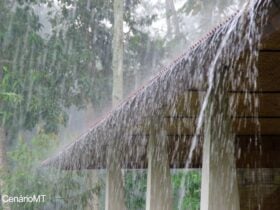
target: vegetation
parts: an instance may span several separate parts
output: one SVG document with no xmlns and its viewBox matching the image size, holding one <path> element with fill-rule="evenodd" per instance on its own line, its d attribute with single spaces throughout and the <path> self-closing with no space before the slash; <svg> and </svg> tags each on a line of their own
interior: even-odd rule
<svg viewBox="0 0 280 210">
<path fill-rule="evenodd" d="M 173 197 L 173 202 L 174 210 L 177 210 L 179 205 L 179 198 L 183 197 L 182 209 L 193 210 L 198 210 L 200 206 L 200 192 L 201 176 L 199 171 L 194 170 L 192 171 L 173 171 L 172 175 Z M 147 176 L 146 171 L 127 171 L 125 174 L 126 205 L 129 210 L 136 210 L 145 209 Z M 182 180 L 186 181 L 182 183 Z"/>
<path fill-rule="evenodd" d="M 174 209 L 177 209 L 179 205 L 179 199 L 182 198 L 182 209 L 186 209 L 197 210 L 200 208 L 200 194 L 201 176 L 200 172 L 193 170 L 195 171 L 184 172 L 180 171 L 178 172 L 174 172 L 172 177 L 172 181 L 174 192 Z M 184 192 L 182 195 L 182 191 Z M 181 181 L 184 180 L 184 182 Z"/>
<path fill-rule="evenodd" d="M 91 193 L 99 194 L 99 187 L 98 185 L 88 188 L 86 180 L 87 177 L 85 173 L 81 172 L 61 172 L 54 170 L 40 168 L 41 160 L 47 158 L 51 150 L 52 150 L 58 145 L 57 136 L 54 134 L 50 134 L 38 133 L 30 142 L 26 142 L 25 139 L 20 139 L 18 145 L 13 151 L 8 153 L 8 157 L 11 162 L 12 167 L 10 167 L 8 172 L 4 173 L 5 177 L 5 194 L 10 195 L 30 195 L 28 196 L 37 195 L 46 195 L 45 202 L 38 202 L 12 203 L 11 205 L 12 209 L 16 209 L 25 210 L 46 208 L 49 209 L 63 209 L 68 210 L 85 209 L 87 202 Z"/>
</svg>

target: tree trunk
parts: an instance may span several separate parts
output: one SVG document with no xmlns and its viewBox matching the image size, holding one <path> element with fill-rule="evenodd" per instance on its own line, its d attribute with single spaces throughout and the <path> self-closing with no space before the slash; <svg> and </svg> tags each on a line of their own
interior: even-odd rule
<svg viewBox="0 0 280 210">
<path fill-rule="evenodd" d="M 114 20 L 113 43 L 112 45 L 113 57 L 112 63 L 113 77 L 112 103 L 114 107 L 115 106 L 122 100 L 123 96 L 123 47 L 124 49 L 123 42 L 123 16 L 124 4 L 123 0 L 114 0 Z"/>
<path fill-rule="evenodd" d="M 172 32 L 173 32 L 173 26 L 174 28 L 174 33 L 176 37 L 179 37 L 180 35 L 179 19 L 175 8 L 174 1 L 172 0 L 165 0 L 166 10 L 167 28 L 167 36 L 170 37 Z"/>
<path fill-rule="evenodd" d="M 108 145 L 107 156 L 106 195 L 105 202 L 105 210 L 126 210 L 125 204 L 124 191 L 124 187 L 122 173 L 120 165 L 120 151 L 118 150 L 117 143 L 122 139 L 115 139 L 114 142 Z M 123 97 L 123 47 L 123 22 L 124 0 L 114 0 L 114 19 L 113 42 L 112 46 L 113 56 L 112 64 L 113 76 L 112 104 L 114 108 L 118 104 L 119 104 Z"/>
<path fill-rule="evenodd" d="M 165 0 L 166 12 L 166 16 L 167 32 L 167 38 L 171 38 L 172 34 L 171 19 L 171 14 L 169 2 L 171 0 Z"/>
</svg>

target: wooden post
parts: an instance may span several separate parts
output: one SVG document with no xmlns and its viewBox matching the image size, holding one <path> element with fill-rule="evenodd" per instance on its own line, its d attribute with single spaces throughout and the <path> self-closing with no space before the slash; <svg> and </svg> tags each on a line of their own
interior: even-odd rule
<svg viewBox="0 0 280 210">
<path fill-rule="evenodd" d="M 107 166 L 106 185 L 106 189 L 105 206 L 105 210 L 124 210 L 126 209 L 125 204 L 125 197 L 122 172 L 121 171 L 120 158 L 120 154 L 117 147 L 112 145 L 109 145 L 109 150 L 107 156 Z"/>
<path fill-rule="evenodd" d="M 146 206 L 146 210 L 172 210 L 172 191 L 170 170 L 167 149 L 166 147 L 167 145 L 166 139 L 164 135 L 156 135 L 154 130 L 152 129 L 149 140 L 148 145 L 148 168 L 147 187 Z"/>
<path fill-rule="evenodd" d="M 230 128 L 231 124 L 231 119 L 227 116 L 226 112 L 222 113 L 214 113 L 210 111 L 206 117 L 204 136 L 203 156 L 202 171 L 201 201 L 200 210 L 240 210 L 239 195 L 234 153 L 234 136 L 232 133 Z"/>
<path fill-rule="evenodd" d="M 223 148 L 216 139 L 206 138 L 205 141 L 203 151 L 202 181 L 201 194 L 201 210 L 240 210 L 239 197 L 238 186 L 233 152 L 226 152 L 233 148 L 233 143 L 229 141 Z"/>
</svg>

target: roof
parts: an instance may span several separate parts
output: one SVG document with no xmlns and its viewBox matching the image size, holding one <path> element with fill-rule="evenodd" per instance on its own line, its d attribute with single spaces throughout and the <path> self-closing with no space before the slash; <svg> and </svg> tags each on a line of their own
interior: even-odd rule
<svg viewBox="0 0 280 210">
<path fill-rule="evenodd" d="M 73 170 L 77 169 L 102 168 L 106 167 L 106 160 L 107 148 L 111 145 L 122 151 L 122 166 L 130 168 L 147 167 L 146 149 L 149 133 L 149 128 L 152 124 L 160 132 L 164 132 L 168 137 L 170 165 L 174 167 L 184 167 L 190 146 L 191 139 L 194 135 L 198 135 L 200 140 L 195 152 L 192 162 L 191 167 L 201 167 L 201 147 L 203 139 L 201 135 L 195 132 L 197 117 L 200 105 L 200 99 L 204 97 L 207 86 L 207 73 L 212 62 L 220 48 L 221 40 L 228 36 L 229 41 L 235 42 L 237 36 L 235 32 L 242 29 L 247 30 L 243 21 L 248 22 L 248 13 L 239 12 L 214 29 L 202 39 L 191 47 L 181 56 L 177 59 L 166 69 L 158 73 L 149 83 L 127 98 L 115 109 L 99 121 L 85 134 L 54 156 L 44 161 L 42 166 L 51 166 L 61 169 Z M 256 125 L 250 119 L 256 118 L 248 108 L 240 103 L 236 111 L 243 114 L 237 116 L 238 120 L 234 124 L 234 129 L 237 135 L 236 144 L 248 153 L 242 153 L 237 161 L 238 167 L 255 166 L 254 156 L 261 158 L 259 167 L 280 167 L 280 130 L 280 84 L 276 81 L 280 81 L 280 70 L 278 66 L 280 62 L 280 12 L 274 7 L 270 7 L 268 14 L 268 22 L 264 28 L 264 33 L 259 50 L 260 56 L 258 64 L 259 70 L 258 89 L 250 90 L 239 87 L 228 91 L 229 97 L 236 96 L 242 101 L 246 94 L 258 94 L 260 99 L 259 119 L 263 138 L 263 148 L 268 150 L 269 157 L 265 156 L 259 157 L 256 153 L 257 148 L 251 147 L 252 153 L 249 160 L 248 150 L 255 136 Z M 260 18 L 263 9 L 258 2 L 254 5 L 255 18 Z M 223 63 L 225 59 L 222 54 L 218 59 Z M 248 49 L 244 47 L 240 53 L 247 53 Z M 272 161 L 276 156 L 279 157 L 277 161 Z M 240 59 L 240 64 L 244 63 L 244 60 Z M 240 122 L 243 126 L 239 128 Z"/>
</svg>

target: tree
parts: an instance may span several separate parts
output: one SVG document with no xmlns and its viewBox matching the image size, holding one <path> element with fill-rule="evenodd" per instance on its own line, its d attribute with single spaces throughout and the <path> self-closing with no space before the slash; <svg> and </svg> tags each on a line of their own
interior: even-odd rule
<svg viewBox="0 0 280 210">
<path fill-rule="evenodd" d="M 115 106 L 122 100 L 123 96 L 123 51 L 124 46 L 123 41 L 124 43 L 123 34 L 123 26 L 124 4 L 123 0 L 114 0 L 114 22 L 113 39 L 113 43 L 112 47 L 113 55 L 112 65 L 113 75 L 113 87 L 112 98 L 113 106 Z"/>
<path fill-rule="evenodd" d="M 123 97 L 123 45 L 124 40 L 123 37 L 123 28 L 124 4 L 123 0 L 114 0 L 113 6 L 114 12 L 113 35 L 113 42 L 112 46 L 113 56 L 112 61 L 113 79 L 112 100 L 112 104 L 114 108 L 119 104 Z M 107 166 L 106 183 L 106 192 L 105 209 L 108 210 L 112 209 L 121 210 L 126 210 L 125 204 L 123 180 L 120 164 L 120 151 L 118 151 L 118 144 L 121 140 L 116 138 L 115 143 L 110 144 L 108 149 L 107 156 L 107 161 L 106 168 Z"/>
<path fill-rule="evenodd" d="M 174 1 L 172 0 L 165 0 L 166 10 L 167 28 L 167 37 L 170 38 L 172 34 L 171 33 L 173 32 L 177 38 L 178 36 L 179 38 L 180 34 L 179 21 L 177 13 L 175 8 Z"/>
<path fill-rule="evenodd" d="M 44 40 L 38 33 L 42 26 L 39 21 L 39 17 L 35 13 L 31 4 L 24 3 L 16 4 L 11 9 L 9 1 L 1 1 L 0 5 L 1 10 L 0 14 L 1 18 L 0 29 L 0 76 L 0 120 L 0 164 L 1 169 L 6 168 L 1 173 L 7 172 L 7 178 L 2 180 L 1 191 L 4 188 L 8 191 L 12 189 L 3 186 L 7 184 L 10 177 L 14 178 L 18 175 L 12 172 L 18 169 L 17 161 L 23 161 L 18 159 L 7 156 L 7 151 L 16 150 L 21 138 L 30 143 L 30 139 L 23 138 L 21 132 L 27 129 L 32 130 L 36 127 L 40 127 L 41 132 L 48 133 L 57 133 L 59 126 L 67 124 L 67 117 L 66 108 L 74 104 L 78 106 L 83 106 L 86 99 L 83 92 L 78 89 L 86 86 L 82 83 L 77 86 L 76 71 L 75 64 L 67 62 L 76 56 L 67 51 L 72 45 L 68 43 L 66 49 L 63 40 L 64 35 L 60 30 L 48 40 Z M 9 163 L 8 168 L 4 161 L 8 159 Z M 9 24 L 2 24 L 2 18 L 7 22 Z M 25 156 L 33 157 L 29 152 Z"/>
</svg>

